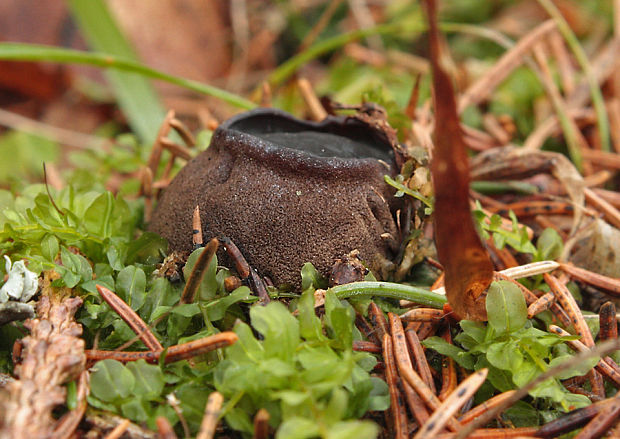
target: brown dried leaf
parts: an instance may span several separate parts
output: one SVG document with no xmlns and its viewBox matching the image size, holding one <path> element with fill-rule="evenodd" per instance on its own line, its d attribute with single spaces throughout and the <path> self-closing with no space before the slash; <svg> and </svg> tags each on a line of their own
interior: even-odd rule
<svg viewBox="0 0 620 439">
<path fill-rule="evenodd" d="M 459 122 L 453 85 L 442 65 L 443 58 L 437 25 L 435 0 L 428 0 L 426 4 L 429 18 L 429 32 L 430 52 L 433 76 L 435 119 L 435 148 L 433 160 L 431 164 L 435 191 L 435 237 L 439 258 L 445 269 L 445 282 L 448 301 L 453 309 L 460 317 L 473 320 L 486 320 L 485 291 L 492 279 L 493 265 L 480 239 L 472 221 L 469 203 L 469 170 L 465 144 Z"/>
</svg>

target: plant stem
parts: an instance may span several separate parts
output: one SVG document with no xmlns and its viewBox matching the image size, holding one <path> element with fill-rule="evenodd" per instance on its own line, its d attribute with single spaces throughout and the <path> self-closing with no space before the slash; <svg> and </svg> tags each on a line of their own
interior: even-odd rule
<svg viewBox="0 0 620 439">
<path fill-rule="evenodd" d="M 423 305 L 438 309 L 442 309 L 447 300 L 445 296 L 435 293 L 423 288 L 402 284 L 388 282 L 370 281 L 363 281 L 346 284 L 333 287 L 328 290 L 335 293 L 336 297 L 343 299 L 355 297 L 380 297 L 411 301 Z"/>
</svg>

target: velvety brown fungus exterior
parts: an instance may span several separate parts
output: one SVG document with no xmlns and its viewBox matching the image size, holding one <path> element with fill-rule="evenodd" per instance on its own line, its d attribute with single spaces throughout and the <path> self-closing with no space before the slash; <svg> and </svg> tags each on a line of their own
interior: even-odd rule
<svg viewBox="0 0 620 439">
<path fill-rule="evenodd" d="M 199 205 L 204 239 L 225 236 L 231 238 L 259 274 L 271 278 L 275 285 L 288 285 L 299 289 L 301 266 L 310 261 L 327 278 L 335 260 L 357 249 L 361 258 L 379 277 L 384 264 L 392 255 L 387 233 L 398 239 L 393 213 L 393 190 L 384 181 L 384 174 L 395 174 L 391 147 L 384 134 L 353 118 L 331 117 L 320 123 L 301 121 L 284 112 L 271 109 L 258 109 L 236 116 L 225 122 L 214 132 L 210 146 L 187 164 L 164 192 L 156 208 L 149 228 L 168 239 L 171 250 L 190 250 L 192 246 L 192 211 Z"/>
</svg>

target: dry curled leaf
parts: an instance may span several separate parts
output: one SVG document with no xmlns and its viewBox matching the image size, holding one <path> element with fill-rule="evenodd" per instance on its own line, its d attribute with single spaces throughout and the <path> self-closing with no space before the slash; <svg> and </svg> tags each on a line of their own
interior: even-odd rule
<svg viewBox="0 0 620 439">
<path fill-rule="evenodd" d="M 430 52 L 433 75 L 434 105 L 435 111 L 435 146 L 433 160 L 431 164 L 435 194 L 435 237 L 439 259 L 445 269 L 445 284 L 448 301 L 455 312 L 462 318 L 473 320 L 486 320 L 485 291 L 492 279 L 493 266 L 488 254 L 482 244 L 472 221 L 469 203 L 469 170 L 465 144 L 459 122 L 453 85 L 442 64 L 443 59 L 437 26 L 436 7 L 434 0 L 428 0 L 426 4 L 429 17 L 429 32 Z"/>
</svg>

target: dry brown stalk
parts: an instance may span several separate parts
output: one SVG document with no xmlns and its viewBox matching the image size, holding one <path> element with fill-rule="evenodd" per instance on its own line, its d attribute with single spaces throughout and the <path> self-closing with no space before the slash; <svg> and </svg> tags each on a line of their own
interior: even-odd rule
<svg viewBox="0 0 620 439">
<path fill-rule="evenodd" d="M 191 358 L 210 351 L 229 346 L 236 342 L 238 338 L 234 332 L 227 331 L 182 344 L 172 346 L 167 348 L 165 362 L 169 363 Z M 151 351 L 139 351 L 135 352 L 121 351 L 86 350 L 86 355 L 89 360 L 115 359 L 122 362 L 136 361 L 142 359 L 151 363 L 157 363 L 165 350 Z"/>
<path fill-rule="evenodd" d="M 270 415 L 268 411 L 263 408 L 261 408 L 255 415 L 253 424 L 254 428 L 253 439 L 268 439 L 269 435 L 269 425 Z"/>
<path fill-rule="evenodd" d="M 612 225 L 616 227 L 616 228 L 620 228 L 620 212 L 611 204 L 606 201 L 589 188 L 584 188 L 584 194 L 587 202 L 603 213 L 604 218 Z"/>
<path fill-rule="evenodd" d="M 614 296 L 619 297 L 620 295 L 620 279 L 608 277 L 576 266 L 570 263 L 562 263 L 560 268 L 572 278 L 601 289 Z"/>
<path fill-rule="evenodd" d="M 204 243 L 203 239 L 202 228 L 200 217 L 200 210 L 197 204 L 193 212 L 192 223 L 192 241 L 195 248 L 203 247 Z"/>
<path fill-rule="evenodd" d="M 551 290 L 555 295 L 556 299 L 569 316 L 571 320 L 572 325 L 575 329 L 576 333 L 581 336 L 581 340 L 586 346 L 590 347 L 594 346 L 593 337 L 577 303 L 572 295 L 565 285 L 558 280 L 555 276 L 547 273 L 542 275 L 549 286 Z"/>
<path fill-rule="evenodd" d="M 599 320 L 600 324 L 599 339 L 603 341 L 610 339 L 614 339 L 618 338 L 618 325 L 616 319 L 616 308 L 614 303 L 610 301 L 604 303 L 601 307 L 599 311 Z"/>
<path fill-rule="evenodd" d="M 205 408 L 204 413 L 199 432 L 195 439 L 213 439 L 215 431 L 219 419 L 219 415 L 224 399 L 223 395 L 216 391 L 209 395 Z"/>
<path fill-rule="evenodd" d="M 480 404 L 463 414 L 459 419 L 462 424 L 466 424 L 472 421 L 479 416 L 490 409 L 499 405 L 505 400 L 511 397 L 515 390 L 510 390 L 497 395 Z"/>
<path fill-rule="evenodd" d="M 408 345 L 413 355 L 418 373 L 433 393 L 436 393 L 436 389 L 432 374 L 422 346 L 415 331 L 408 328 L 405 332 Z"/>
<path fill-rule="evenodd" d="M 376 335 L 379 339 L 379 340 L 383 340 L 384 334 L 389 334 L 389 330 L 387 322 L 382 310 L 373 302 L 371 302 L 368 309 L 368 312 L 371 324 L 374 326 Z"/>
<path fill-rule="evenodd" d="M 174 118 L 169 121 L 170 125 L 179 135 L 187 146 L 191 148 L 195 147 L 196 143 L 194 136 L 184 123 L 183 123 L 178 119 Z"/>
<path fill-rule="evenodd" d="M 197 259 L 193 269 L 186 283 L 179 302 L 181 304 L 193 303 L 199 287 L 206 273 L 208 267 L 218 249 L 219 243 L 217 238 L 213 238 L 206 246 Z"/>
<path fill-rule="evenodd" d="M 603 408 L 579 433 L 575 437 L 575 439 L 595 439 L 604 435 L 609 429 L 615 425 L 620 415 L 620 394 L 617 394 L 614 400 L 614 402 Z"/>
<path fill-rule="evenodd" d="M 128 304 L 126 303 L 112 291 L 100 285 L 96 285 L 97 290 L 106 303 L 119 315 L 142 341 L 149 350 L 154 351 L 163 350 L 163 347 L 152 332 L 148 326 Z"/>
<path fill-rule="evenodd" d="M 457 386 L 457 374 L 454 360 L 446 356 L 442 357 L 442 386 L 438 398 L 443 402 L 447 397 Z M 449 326 L 443 332 L 442 336 L 448 343 L 452 344 L 452 339 Z"/>
<path fill-rule="evenodd" d="M 111 431 L 105 436 L 105 439 L 118 439 L 126 432 L 129 427 L 131 423 L 128 419 L 123 420 L 120 424 L 119 424 Z"/>
<path fill-rule="evenodd" d="M 529 305 L 527 310 L 528 314 L 528 319 L 532 318 L 536 315 L 550 308 L 555 301 L 555 296 L 552 292 L 548 292 L 541 296 L 534 302 Z"/>
<path fill-rule="evenodd" d="M 402 400 L 402 396 L 398 387 L 397 380 L 397 370 L 394 361 L 394 354 L 392 342 L 389 334 L 384 334 L 383 341 L 383 355 L 385 366 L 385 377 L 389 389 L 391 402 L 390 407 L 393 420 L 394 436 L 397 439 L 404 439 L 408 437 L 407 426 L 407 418 L 405 409 Z"/>
<path fill-rule="evenodd" d="M 166 417 L 161 416 L 156 419 L 157 430 L 158 428 L 159 439 L 177 439 L 177 436 L 172 426 Z"/>
<path fill-rule="evenodd" d="M 181 158 L 185 160 L 190 160 L 192 157 L 192 153 L 188 148 L 178 144 L 171 140 L 167 138 L 163 138 L 159 140 L 163 148 L 167 149 L 174 156 L 172 157 L 177 157 Z"/>
<path fill-rule="evenodd" d="M 147 165 L 150 169 L 153 177 L 156 175 L 157 171 L 161 158 L 162 150 L 161 139 L 165 138 L 169 133 L 171 128 L 170 121 L 175 118 L 175 112 L 171 109 L 166 115 L 162 123 L 158 132 L 157 136 L 147 163 Z"/>
<path fill-rule="evenodd" d="M 408 311 L 401 316 L 402 319 L 406 321 L 433 322 L 440 320 L 445 317 L 443 310 L 441 310 L 430 308 L 415 308 Z"/>
<path fill-rule="evenodd" d="M 301 77 L 297 79 L 297 86 L 302 97 L 303 98 L 312 120 L 316 121 L 320 121 L 324 120 L 327 116 L 327 114 L 315 92 L 313 87 L 309 81 L 305 78 Z"/>
<path fill-rule="evenodd" d="M 51 287 L 51 283 L 58 275 L 52 272 L 46 272 L 40 300 L 37 306 L 37 318 L 27 320 L 23 325 L 30 330 L 30 335 L 22 339 L 23 348 L 22 353 L 23 362 L 15 367 L 14 373 L 18 379 L 9 383 L 0 390 L 0 437 L 13 438 L 31 438 L 50 437 L 54 430 L 56 422 L 52 416 L 53 409 L 65 402 L 66 391 L 64 384 L 77 378 L 84 370 L 86 359 L 84 352 L 84 341 L 80 338 L 83 327 L 74 321 L 74 314 L 83 302 L 79 297 L 71 297 L 71 289 Z"/>
<path fill-rule="evenodd" d="M 519 428 L 514 428 L 510 429 L 506 428 L 493 428 L 477 429 L 471 432 L 467 436 L 468 439 L 509 439 L 513 438 L 517 439 L 527 439 L 531 437 L 539 437 L 534 435 L 538 432 L 536 427 L 521 427 Z M 435 436 L 436 439 L 455 439 L 459 437 L 459 434 L 455 433 L 446 433 Z"/>
<path fill-rule="evenodd" d="M 569 52 L 560 33 L 557 31 L 551 33 L 548 38 L 549 47 L 552 52 L 556 62 L 561 82 L 564 95 L 569 95 L 575 90 L 575 69 Z"/>
<path fill-rule="evenodd" d="M 456 388 L 435 411 L 414 437 L 414 439 L 420 439 L 433 437 L 448 423 L 450 419 L 480 387 L 484 382 L 488 374 L 488 369 L 484 368 L 473 373 Z"/>
<path fill-rule="evenodd" d="M 408 352 L 406 339 L 401 321 L 398 317 L 390 314 L 390 328 L 392 332 L 394 355 L 400 376 L 415 390 L 424 401 L 428 408 L 434 411 L 440 407 L 441 402 L 413 368 Z M 457 431 L 460 425 L 456 419 L 450 417 L 447 425 L 452 431 Z"/>
<path fill-rule="evenodd" d="M 544 22 L 526 35 L 513 47 L 508 51 L 490 68 L 488 72 L 469 87 L 461 97 L 458 106 L 459 112 L 462 112 L 467 106 L 476 104 L 487 98 L 493 91 L 514 69 L 520 65 L 532 46 L 540 41 L 557 28 L 552 19 Z"/>
<path fill-rule="evenodd" d="M 153 197 L 153 175 L 151 169 L 147 167 L 142 168 L 141 181 L 141 187 L 140 191 L 144 196 L 145 203 L 144 212 L 144 221 L 148 223 L 150 221 L 152 213 Z"/>
</svg>

